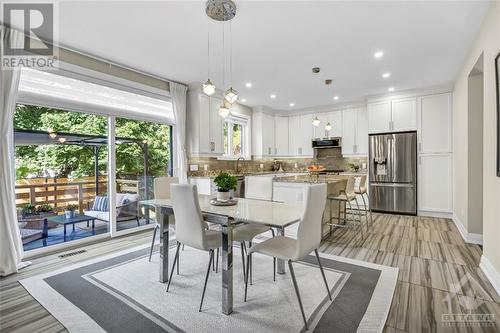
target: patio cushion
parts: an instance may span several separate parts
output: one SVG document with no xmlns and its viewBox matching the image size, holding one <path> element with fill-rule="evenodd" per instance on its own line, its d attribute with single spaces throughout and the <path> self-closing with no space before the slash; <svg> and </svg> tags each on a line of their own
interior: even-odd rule
<svg viewBox="0 0 500 333">
<path fill-rule="evenodd" d="M 93 211 L 108 212 L 109 210 L 109 198 L 106 196 L 96 196 L 95 199 L 92 209 Z"/>
<path fill-rule="evenodd" d="M 88 216 L 94 217 L 97 219 L 104 221 L 109 221 L 109 214 L 108 212 L 96 211 L 92 210 L 90 211 L 84 211 L 84 214 Z"/>
</svg>

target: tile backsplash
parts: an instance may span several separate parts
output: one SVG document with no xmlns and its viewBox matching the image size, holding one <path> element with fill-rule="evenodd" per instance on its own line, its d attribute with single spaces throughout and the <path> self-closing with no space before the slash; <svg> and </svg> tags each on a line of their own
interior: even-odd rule
<svg viewBox="0 0 500 333">
<path fill-rule="evenodd" d="M 307 167 L 312 164 L 320 164 L 331 170 L 350 170 L 349 165 L 351 163 L 357 165 L 362 169 L 362 165 L 367 163 L 367 157 L 343 157 L 339 148 L 333 149 L 318 149 L 315 158 L 267 158 L 247 160 L 240 160 L 238 163 L 238 173 L 236 169 L 237 164 L 236 160 L 228 160 L 218 159 L 214 157 L 190 157 L 188 161 L 188 170 L 198 169 L 198 171 L 188 171 L 188 176 L 213 176 L 222 170 L 226 170 L 234 174 L 249 173 L 269 172 L 273 171 L 274 161 L 280 161 L 283 171 L 288 172 L 295 172 L 306 171 Z"/>
</svg>

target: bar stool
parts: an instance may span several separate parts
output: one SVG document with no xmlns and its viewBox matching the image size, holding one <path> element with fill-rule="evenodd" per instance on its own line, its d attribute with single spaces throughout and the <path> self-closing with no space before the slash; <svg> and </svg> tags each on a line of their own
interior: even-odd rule
<svg viewBox="0 0 500 333">
<path fill-rule="evenodd" d="M 370 202 L 366 187 L 367 175 L 363 175 L 359 177 L 359 183 L 355 190 L 355 194 L 360 195 L 363 201 L 364 206 L 363 213 L 367 222 L 367 226 L 368 224 L 368 213 L 369 211 L 370 219 L 370 225 L 373 226 L 373 222 L 372 213 L 371 207 L 369 203 Z M 366 195 L 367 198 L 366 202 L 364 196 Z M 368 206 L 367 208 L 367 204 L 368 202 Z"/>
<path fill-rule="evenodd" d="M 364 238 L 361 215 L 359 205 L 354 188 L 355 184 L 355 177 L 348 177 L 346 185 L 345 190 L 340 194 L 336 196 L 328 196 L 327 199 L 329 200 L 330 210 L 330 216 L 331 220 L 337 219 L 338 223 L 334 223 L 330 220 L 330 225 L 338 227 L 346 227 L 349 222 L 351 222 L 359 226 L 361 232 L 360 234 L 363 240 Z M 335 201 L 339 203 L 339 208 L 338 217 L 336 218 L 332 216 L 332 203 Z M 347 207 L 344 208 L 344 218 L 340 218 L 340 205 L 343 204 L 349 207 L 350 218 L 347 217 Z M 356 203 L 357 209 L 357 213 L 358 219 L 356 219 L 354 214 L 354 210 L 351 204 L 352 200 Z M 345 221 L 341 224 L 341 220 Z"/>
</svg>

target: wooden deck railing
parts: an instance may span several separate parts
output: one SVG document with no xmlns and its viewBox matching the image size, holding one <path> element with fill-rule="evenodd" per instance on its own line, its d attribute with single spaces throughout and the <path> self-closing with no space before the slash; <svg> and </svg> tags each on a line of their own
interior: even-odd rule
<svg viewBox="0 0 500 333">
<path fill-rule="evenodd" d="M 55 211 L 62 211 L 69 204 L 73 204 L 78 205 L 80 213 L 87 207 L 87 203 L 93 200 L 96 195 L 96 184 L 95 180 L 88 179 L 76 180 L 45 178 L 47 179 L 26 180 L 16 185 L 16 206 L 21 207 L 29 203 L 35 205 L 48 204 L 54 207 Z M 135 180 L 116 179 L 117 192 L 139 193 L 139 182 Z M 105 195 L 107 192 L 107 178 L 101 177 L 98 182 L 99 190 L 99 195 Z"/>
</svg>

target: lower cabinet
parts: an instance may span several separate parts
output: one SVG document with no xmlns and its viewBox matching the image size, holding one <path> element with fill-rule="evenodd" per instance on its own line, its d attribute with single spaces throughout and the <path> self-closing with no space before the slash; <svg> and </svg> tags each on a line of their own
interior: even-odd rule
<svg viewBox="0 0 500 333">
<path fill-rule="evenodd" d="M 421 211 L 445 213 L 452 213 L 452 154 L 446 153 L 444 154 L 421 154 L 418 158 L 418 185 L 418 210 Z"/>
</svg>

